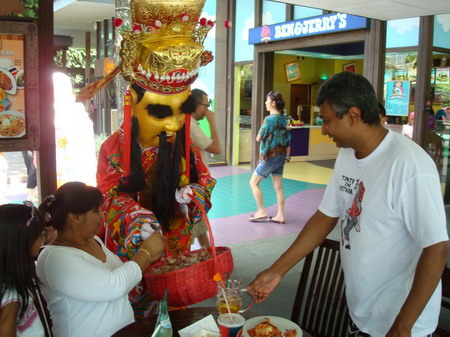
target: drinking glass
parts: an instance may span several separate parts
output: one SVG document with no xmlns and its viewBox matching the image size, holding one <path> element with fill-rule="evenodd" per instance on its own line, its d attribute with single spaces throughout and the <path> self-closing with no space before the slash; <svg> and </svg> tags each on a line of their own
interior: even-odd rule
<svg viewBox="0 0 450 337">
<path fill-rule="evenodd" d="M 241 308 L 243 304 L 242 293 L 246 292 L 246 289 L 241 286 L 241 281 L 234 279 L 230 279 L 224 282 L 225 288 L 219 282 L 217 296 L 216 305 L 220 314 L 228 313 L 227 304 L 225 300 L 225 295 L 227 300 L 229 308 L 231 313 L 243 313 L 250 309 L 253 305 L 253 297 L 250 303 L 246 308 L 242 309 Z"/>
</svg>

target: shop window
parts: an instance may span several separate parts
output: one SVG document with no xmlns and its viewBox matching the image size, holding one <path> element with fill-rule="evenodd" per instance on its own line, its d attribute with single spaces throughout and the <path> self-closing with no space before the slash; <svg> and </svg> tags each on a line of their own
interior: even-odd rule
<svg viewBox="0 0 450 337">
<path fill-rule="evenodd" d="M 248 43 L 249 29 L 254 28 L 254 7 L 255 5 L 254 0 L 236 0 L 236 4 L 235 27 L 235 53 L 234 58 L 235 58 L 234 62 L 251 61 L 253 58 L 254 46 Z"/>
<path fill-rule="evenodd" d="M 318 16 L 323 15 L 323 11 L 324 10 L 307 7 L 295 5 L 294 8 L 293 18 L 294 20 L 301 19 L 309 17 Z"/>
<path fill-rule="evenodd" d="M 25 200 L 29 200 L 37 204 L 38 202 L 38 194 L 37 179 L 38 175 L 37 168 L 37 152 L 33 151 L 19 151 L 17 152 L 0 152 L 0 204 L 11 203 L 20 203 Z"/>
<path fill-rule="evenodd" d="M 414 47 L 418 45 L 419 31 L 419 27 L 420 21 L 418 17 L 414 18 L 395 20 L 391 20 L 387 22 L 386 43 L 386 48 Z"/>
<path fill-rule="evenodd" d="M 286 4 L 278 2 L 268 0 L 264 0 L 263 3 L 262 10 L 263 14 L 262 19 L 262 25 L 269 25 L 283 22 L 287 21 L 286 18 Z"/>
</svg>

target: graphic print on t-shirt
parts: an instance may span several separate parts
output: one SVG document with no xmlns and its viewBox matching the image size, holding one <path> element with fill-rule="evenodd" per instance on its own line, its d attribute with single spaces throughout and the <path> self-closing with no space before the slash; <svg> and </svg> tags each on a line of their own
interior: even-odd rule
<svg viewBox="0 0 450 337">
<path fill-rule="evenodd" d="M 354 189 L 357 191 L 354 197 L 351 207 L 346 210 L 346 214 L 341 221 L 341 230 L 342 244 L 346 249 L 350 249 L 350 232 L 354 227 L 356 232 L 360 231 L 359 217 L 362 211 L 362 206 L 361 206 L 365 190 L 364 183 L 356 179 L 356 183 Z"/>
</svg>

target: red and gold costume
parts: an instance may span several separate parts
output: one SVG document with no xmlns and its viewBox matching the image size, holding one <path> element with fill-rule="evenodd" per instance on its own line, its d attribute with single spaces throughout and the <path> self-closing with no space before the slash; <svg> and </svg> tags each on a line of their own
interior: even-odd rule
<svg viewBox="0 0 450 337">
<path fill-rule="evenodd" d="M 215 181 L 202 161 L 199 148 L 190 144 L 189 131 L 191 107 L 190 86 L 198 78 L 199 68 L 208 64 L 213 58 L 211 52 L 204 50 L 203 42 L 215 23 L 199 16 L 206 0 L 130 0 L 131 23 L 117 18 L 113 22 L 122 37 L 120 64 L 105 78 L 90 85 L 79 93 L 78 100 L 87 100 L 119 73 L 130 84 L 126 97 L 129 101 L 124 108 L 124 121 L 122 128 L 109 137 L 102 145 L 98 159 L 97 184 L 104 197 L 103 211 L 105 226 L 101 235 L 107 247 L 125 261 L 133 257 L 143 241 L 155 230 L 162 230 L 168 241 L 168 254 L 178 254 L 190 250 L 192 230 L 199 222 L 204 222 L 201 211 L 192 200 L 197 199 L 207 212 L 211 206 L 211 194 Z M 146 292 L 142 282 L 129 297 L 138 316 L 149 307 L 148 302 L 152 299 Z M 131 177 L 139 177 L 134 189 L 123 188 L 122 183 Z M 180 191 L 184 193 L 180 200 L 174 195 Z M 180 144 L 180 135 L 185 135 L 184 144 Z M 162 168 L 161 162 L 170 165 L 169 169 Z M 171 191 L 160 186 L 171 185 Z M 171 170 L 177 174 L 165 174 Z M 195 178 L 189 174 L 195 172 Z M 164 196 L 158 199 L 158 193 Z M 135 131 L 131 132 L 131 124 Z M 130 161 L 130 153 L 134 154 Z M 143 176 L 140 168 L 142 164 Z"/>
<path fill-rule="evenodd" d="M 152 211 L 141 206 L 139 202 L 139 193 L 136 195 L 118 191 L 117 188 L 122 174 L 123 134 L 122 130 L 118 130 L 103 143 L 99 155 L 97 178 L 98 188 L 103 192 L 104 202 L 102 209 L 106 225 L 106 233 L 103 234 L 107 247 L 125 261 L 132 257 L 139 247 L 142 241 L 142 226 L 155 230 L 160 228 L 159 223 Z M 180 211 L 179 215 L 182 219 L 175 228 L 175 224 L 171 224 L 170 233 L 165 233 L 168 239 L 169 253 L 178 253 L 188 251 L 191 243 L 191 230 L 202 218 L 200 210 L 192 203 L 180 205 Z M 207 212 L 211 206 L 211 193 L 216 181 L 211 176 L 209 171 L 202 161 L 199 149 L 195 146 L 190 146 L 195 156 L 195 162 L 198 173 L 199 179 L 197 184 L 190 184 L 195 196 L 204 206 Z M 144 172 L 148 172 L 158 157 L 158 147 L 150 147 L 142 152 L 141 158 Z M 180 187 L 187 186 L 181 181 Z M 180 180 L 185 179 L 184 174 Z"/>
</svg>

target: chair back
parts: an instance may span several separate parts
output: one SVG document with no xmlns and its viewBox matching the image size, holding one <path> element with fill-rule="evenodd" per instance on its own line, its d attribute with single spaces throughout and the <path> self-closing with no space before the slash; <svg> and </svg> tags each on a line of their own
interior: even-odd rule
<svg viewBox="0 0 450 337">
<path fill-rule="evenodd" d="M 348 310 L 345 295 L 345 286 L 339 251 L 339 242 L 327 239 L 323 243 L 305 258 L 303 269 L 301 274 L 291 317 L 292 321 L 298 323 L 300 327 L 309 333 L 314 337 L 343 337 L 347 336 L 348 323 Z"/>
</svg>

